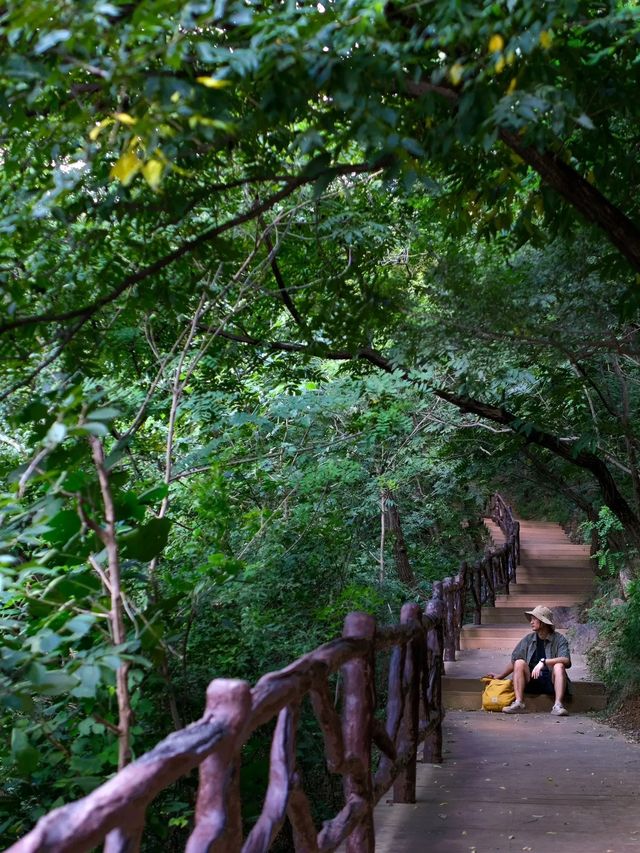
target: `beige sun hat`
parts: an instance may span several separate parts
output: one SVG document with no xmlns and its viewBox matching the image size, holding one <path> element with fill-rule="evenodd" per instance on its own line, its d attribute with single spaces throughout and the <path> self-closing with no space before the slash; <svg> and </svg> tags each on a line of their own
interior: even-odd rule
<svg viewBox="0 0 640 853">
<path fill-rule="evenodd" d="M 538 605 L 531 611 L 524 611 L 528 617 L 533 617 L 554 628 L 553 614 L 552 610 L 548 607 L 542 605 Z"/>
</svg>

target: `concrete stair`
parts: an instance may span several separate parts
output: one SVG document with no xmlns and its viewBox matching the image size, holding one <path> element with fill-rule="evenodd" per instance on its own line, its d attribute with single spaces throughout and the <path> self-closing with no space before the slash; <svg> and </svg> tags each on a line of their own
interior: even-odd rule
<svg viewBox="0 0 640 853">
<path fill-rule="evenodd" d="M 516 643 L 528 632 L 525 612 L 540 604 L 552 607 L 571 607 L 585 602 L 592 594 L 595 580 L 587 546 L 572 544 L 558 523 L 528 521 L 520 521 L 521 552 L 516 584 L 511 585 L 511 594 L 496 596 L 496 608 L 482 608 L 482 625 L 464 625 L 461 634 L 459 660 L 445 663 L 446 674 L 443 683 L 444 706 L 451 709 L 469 710 L 480 709 L 483 683 L 480 679 L 488 671 L 502 671 Z M 592 680 L 585 661 L 581 655 L 572 654 L 572 667 L 569 671 L 572 685 L 572 698 L 566 701 L 572 711 L 600 710 L 607 706 L 604 685 Z M 527 710 L 539 711 L 550 710 L 553 698 L 547 696 L 526 696 Z M 505 538 L 499 527 L 488 518 L 485 523 L 495 545 L 503 544 Z"/>
<path fill-rule="evenodd" d="M 443 692 L 446 708 L 458 710 L 480 710 L 482 703 L 482 692 L 485 685 L 479 678 L 459 677 L 444 677 L 443 682 Z M 574 673 L 570 669 L 572 696 L 566 698 L 565 704 L 570 712 L 580 712 L 602 710 L 606 707 L 606 697 L 604 685 L 599 682 L 573 680 Z M 549 712 L 553 705 L 553 697 L 545 695 L 535 696 L 526 694 L 524 702 L 528 711 Z"/>
</svg>

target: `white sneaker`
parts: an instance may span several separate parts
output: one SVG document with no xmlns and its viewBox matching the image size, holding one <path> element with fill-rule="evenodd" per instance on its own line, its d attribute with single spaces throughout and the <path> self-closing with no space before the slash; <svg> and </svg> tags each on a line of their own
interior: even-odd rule
<svg viewBox="0 0 640 853">
<path fill-rule="evenodd" d="M 515 699 L 510 705 L 503 708 L 501 712 L 510 714 L 513 713 L 520 713 L 525 711 L 525 705 L 523 701 Z"/>
<path fill-rule="evenodd" d="M 568 712 L 560 702 L 556 702 L 553 706 L 550 713 L 557 716 L 568 716 Z"/>
</svg>

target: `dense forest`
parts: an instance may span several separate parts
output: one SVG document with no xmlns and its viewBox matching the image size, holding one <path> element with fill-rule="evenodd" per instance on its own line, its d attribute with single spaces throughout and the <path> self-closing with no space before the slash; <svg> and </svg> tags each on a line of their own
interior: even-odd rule
<svg viewBox="0 0 640 853">
<path fill-rule="evenodd" d="M 498 488 L 524 513 L 566 522 L 595 537 L 602 587 L 592 610 L 609 645 L 597 658 L 620 690 L 632 694 L 640 679 L 640 599 L 639 330 L 640 260 L 637 72 L 640 40 L 640 8 L 636 2 L 466 2 L 182 0 L 9 0 L 1 11 L 0 340 L 0 621 L 0 839 L 9 844 L 53 806 L 78 797 L 201 712 L 206 684 L 217 675 L 255 679 L 337 634 L 347 611 L 362 609 L 393 621 L 403 600 L 422 601 L 433 583 L 484 549 L 480 520 L 487 495 Z M 157 803 L 150 822 L 156 849 L 174 849 L 189 823 L 195 787 L 188 781 Z M 244 757 L 247 821 L 267 768 L 266 744 L 257 737 Z M 303 726 L 301 758 L 316 775 L 319 814 L 332 795 L 330 780 L 315 763 L 318 736 Z"/>
</svg>

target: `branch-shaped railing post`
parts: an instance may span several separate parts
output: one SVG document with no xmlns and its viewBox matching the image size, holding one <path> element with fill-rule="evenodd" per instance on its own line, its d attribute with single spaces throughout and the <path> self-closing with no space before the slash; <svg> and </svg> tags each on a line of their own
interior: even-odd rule
<svg viewBox="0 0 640 853">
<path fill-rule="evenodd" d="M 423 678 L 427 682 L 423 687 L 425 710 L 428 726 L 423 748 L 423 761 L 427 763 L 442 763 L 442 722 L 444 715 L 442 703 L 442 677 L 444 670 L 444 649 L 443 624 L 444 606 L 440 591 L 434 583 L 434 593 L 425 610 L 425 620 L 427 624 L 425 666 L 423 670 Z"/>
<path fill-rule="evenodd" d="M 372 801 L 371 748 L 375 702 L 375 680 L 373 646 L 375 631 L 375 618 L 365 613 L 349 613 L 345 619 L 343 637 L 370 640 L 370 651 L 363 657 L 352 658 L 343 665 L 343 738 L 346 762 L 350 768 L 344 778 L 344 793 L 347 804 L 362 808 L 364 813 L 358 824 L 347 839 L 346 848 L 347 853 L 374 853 L 375 843 Z"/>
<path fill-rule="evenodd" d="M 454 584 L 451 577 L 446 577 L 443 582 L 442 586 L 445 609 L 445 638 L 444 661 L 456 661 L 455 634 L 456 636 L 455 619 Z"/>
<path fill-rule="evenodd" d="M 464 564 L 462 564 L 458 574 L 454 577 L 455 627 L 455 648 L 456 652 L 461 651 L 461 632 L 463 623 L 465 590 L 464 571 Z"/>
<path fill-rule="evenodd" d="M 472 587 L 475 605 L 474 612 L 474 625 L 481 625 L 482 592 L 481 573 L 481 561 L 475 561 L 472 571 Z"/>
<path fill-rule="evenodd" d="M 416 755 L 418 744 L 419 705 L 420 697 L 420 677 L 423 665 L 423 643 L 420 637 L 416 637 L 407 643 L 402 676 L 404 699 L 404 708 L 400 726 L 397 748 L 398 754 L 409 750 L 411 758 L 397 777 L 393 787 L 393 801 L 399 803 L 415 803 L 416 791 Z M 406 625 L 421 623 L 420 607 L 414 603 L 406 603 L 401 610 L 401 624 Z"/>
<path fill-rule="evenodd" d="M 107 835 L 103 848 L 103 853 L 139 853 L 144 827 L 144 817 L 142 817 L 135 825 L 129 825 L 126 829 L 120 828 L 113 830 Z"/>
<path fill-rule="evenodd" d="M 220 750 L 204 759 L 200 767 L 200 780 L 196 805 L 195 826 L 185 849 L 186 853 L 234 853 L 242 848 L 242 827 L 239 784 L 239 756 L 242 740 L 241 736 L 251 710 L 251 692 L 247 681 L 218 679 L 211 682 L 207 690 L 205 718 L 225 720 L 226 736 Z"/>
</svg>

